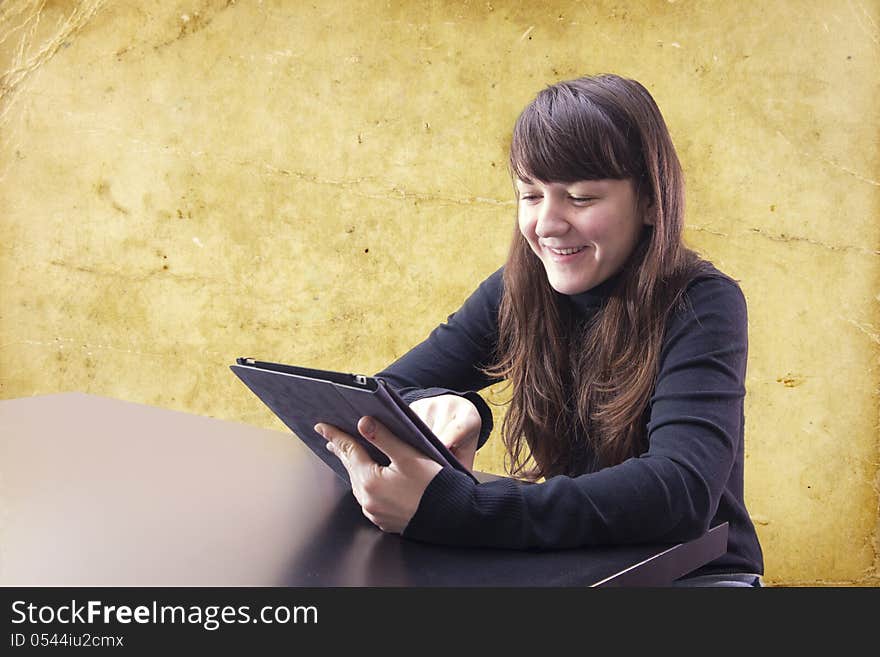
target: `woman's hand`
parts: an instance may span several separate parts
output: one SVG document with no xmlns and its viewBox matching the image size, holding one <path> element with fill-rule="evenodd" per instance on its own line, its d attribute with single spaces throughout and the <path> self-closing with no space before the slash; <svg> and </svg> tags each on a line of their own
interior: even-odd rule
<svg viewBox="0 0 880 657">
<path fill-rule="evenodd" d="M 338 457 L 348 472 L 354 495 L 367 518 L 385 532 L 402 533 L 417 509 L 423 493 L 434 476 L 441 470 L 441 466 L 399 439 L 383 425 L 372 418 L 366 416 L 359 419 L 358 431 L 390 459 L 389 466 L 382 466 L 375 462 L 353 437 L 334 426 L 322 423 L 315 425 L 314 430 L 328 440 L 327 449 Z"/>
<path fill-rule="evenodd" d="M 438 438 L 468 470 L 472 471 L 482 422 L 479 412 L 474 404 L 464 397 L 449 394 L 415 400 L 409 407 L 416 413 Z"/>
</svg>

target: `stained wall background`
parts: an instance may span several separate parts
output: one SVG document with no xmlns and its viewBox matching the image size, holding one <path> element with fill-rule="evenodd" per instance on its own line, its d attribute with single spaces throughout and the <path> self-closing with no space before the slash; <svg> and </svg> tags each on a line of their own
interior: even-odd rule
<svg viewBox="0 0 880 657">
<path fill-rule="evenodd" d="M 643 81 L 665 113 L 688 177 L 687 242 L 740 281 L 749 301 L 751 345 L 747 386 L 747 499 L 765 550 L 768 584 L 878 584 L 878 344 L 880 340 L 880 183 L 877 111 L 880 94 L 880 3 L 869 0 L 577 2 L 449 2 L 133 0 L 4 0 L 0 13 L 0 398 L 76 390 L 275 428 L 283 428 L 226 368 L 239 355 L 372 374 L 420 340 L 504 260 L 515 212 L 504 162 L 511 126 L 520 109 L 546 84 L 587 73 L 614 72 Z M 501 472 L 502 454 L 497 439 L 478 456 L 478 468 Z"/>
</svg>

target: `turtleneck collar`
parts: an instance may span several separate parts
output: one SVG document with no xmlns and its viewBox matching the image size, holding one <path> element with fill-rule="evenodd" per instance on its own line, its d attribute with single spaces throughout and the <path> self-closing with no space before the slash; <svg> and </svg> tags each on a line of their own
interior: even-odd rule
<svg viewBox="0 0 880 657">
<path fill-rule="evenodd" d="M 573 295 L 563 295 L 569 302 L 577 315 L 582 316 L 591 315 L 604 304 L 618 282 L 621 274 L 619 272 L 602 283 L 584 292 Z"/>
</svg>

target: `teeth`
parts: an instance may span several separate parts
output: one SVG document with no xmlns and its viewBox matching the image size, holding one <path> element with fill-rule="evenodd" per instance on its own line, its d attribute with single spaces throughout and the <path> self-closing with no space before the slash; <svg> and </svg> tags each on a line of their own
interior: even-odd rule
<svg viewBox="0 0 880 657">
<path fill-rule="evenodd" d="M 564 255 L 568 255 L 576 253 L 584 249 L 586 247 L 576 247 L 578 248 L 559 249 L 555 249 L 551 248 L 550 250 L 557 254 Z"/>
</svg>

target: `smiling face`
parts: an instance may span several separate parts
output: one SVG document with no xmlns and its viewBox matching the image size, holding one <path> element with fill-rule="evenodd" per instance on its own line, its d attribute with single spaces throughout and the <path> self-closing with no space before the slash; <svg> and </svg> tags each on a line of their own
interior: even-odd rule
<svg viewBox="0 0 880 657">
<path fill-rule="evenodd" d="M 516 179 L 519 230 L 543 264 L 551 287 L 561 294 L 574 295 L 596 287 L 620 271 L 635 248 L 646 222 L 631 178 L 558 182 L 527 181 Z"/>
</svg>

